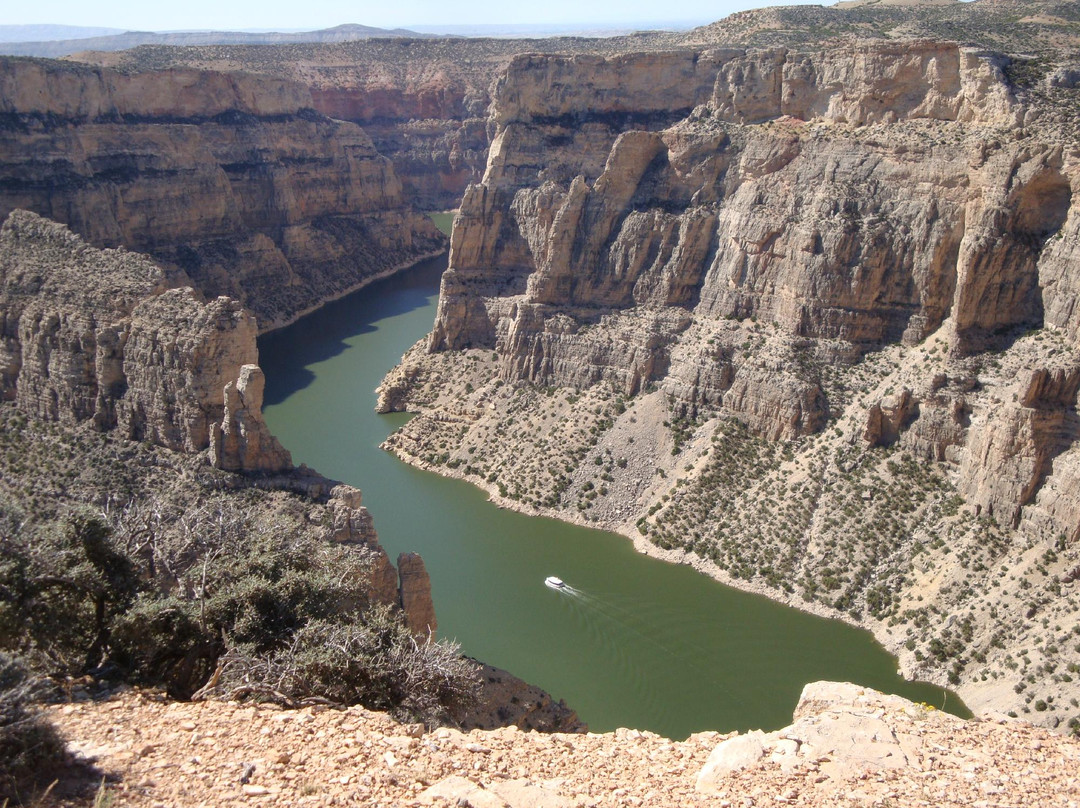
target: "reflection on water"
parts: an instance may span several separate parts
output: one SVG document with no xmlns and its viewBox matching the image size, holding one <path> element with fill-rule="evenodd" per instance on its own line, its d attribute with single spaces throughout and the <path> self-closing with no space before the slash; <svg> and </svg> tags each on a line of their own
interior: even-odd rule
<svg viewBox="0 0 1080 808">
<path fill-rule="evenodd" d="M 441 636 L 459 639 L 465 653 L 510 671 L 566 700 L 597 732 L 630 725 L 680 739 L 697 730 L 772 729 L 787 724 L 803 684 L 820 679 L 853 681 L 941 706 L 945 694 L 937 688 L 904 682 L 895 673 L 895 661 L 864 632 L 807 615 L 765 599 L 725 587 L 685 567 L 662 563 L 637 554 L 626 538 L 499 509 L 472 485 L 413 469 L 377 447 L 408 415 L 376 415 L 374 389 L 405 350 L 430 329 L 444 257 L 371 286 L 259 341 L 263 367 L 267 374 L 266 419 L 296 460 L 362 489 L 383 544 L 393 557 L 406 550 L 422 553 L 431 577 Z M 565 590 L 544 585 L 550 574 L 565 580 Z"/>
</svg>

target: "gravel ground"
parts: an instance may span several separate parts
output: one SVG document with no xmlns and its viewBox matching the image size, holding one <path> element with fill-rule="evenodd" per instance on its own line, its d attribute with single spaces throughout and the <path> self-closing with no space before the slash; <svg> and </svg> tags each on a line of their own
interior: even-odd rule
<svg viewBox="0 0 1080 808">
<path fill-rule="evenodd" d="M 273 706 L 226 703 L 171 703 L 156 694 L 132 691 L 108 701 L 59 705 L 49 709 L 76 757 L 91 760 L 107 778 L 104 786 L 113 806 L 218 806 L 227 804 L 408 806 L 435 805 L 509 806 L 515 808 L 554 806 L 862 806 L 1080 806 L 1080 742 L 1019 722 L 965 721 L 917 705 L 877 710 L 909 748 L 914 765 L 866 770 L 839 755 L 808 757 L 783 765 L 768 756 L 714 780 L 709 795 L 698 790 L 697 777 L 716 745 L 730 736 L 709 732 L 678 743 L 647 732 L 622 729 L 606 734 L 546 734 L 509 729 L 465 733 L 445 728 L 428 731 L 361 708 L 284 710 Z"/>
</svg>

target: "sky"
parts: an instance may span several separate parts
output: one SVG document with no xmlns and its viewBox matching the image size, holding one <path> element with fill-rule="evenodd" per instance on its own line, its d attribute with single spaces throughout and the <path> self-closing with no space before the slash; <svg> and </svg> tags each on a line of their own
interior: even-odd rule
<svg viewBox="0 0 1080 808">
<path fill-rule="evenodd" d="M 568 23 L 578 25 L 611 25 L 635 27 L 649 23 L 687 22 L 696 24 L 716 20 L 740 10 L 774 4 L 831 4 L 832 0 L 682 0 L 676 3 L 653 0 L 531 0 L 511 2 L 504 0 L 383 0 L 309 0 L 305 2 L 270 0 L 188 0 L 181 2 L 148 2 L 144 0 L 37 0 L 29 3 L 11 0 L 0 7 L 0 24 L 57 24 L 110 27 L 131 30 L 163 30 L 196 29 L 233 30 L 244 29 L 309 30 L 353 23 L 389 28 L 415 25 Z"/>
</svg>

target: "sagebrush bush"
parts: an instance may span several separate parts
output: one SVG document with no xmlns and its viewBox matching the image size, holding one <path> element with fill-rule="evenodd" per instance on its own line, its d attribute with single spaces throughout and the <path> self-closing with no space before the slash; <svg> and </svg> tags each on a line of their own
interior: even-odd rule
<svg viewBox="0 0 1080 808">
<path fill-rule="evenodd" d="M 268 654 L 257 654 L 252 647 L 237 646 L 224 657 L 220 675 L 208 692 L 222 697 L 257 696 L 298 700 L 314 697 L 345 704 L 360 704 L 370 709 L 388 711 L 403 720 L 420 720 L 429 725 L 439 724 L 465 712 L 477 698 L 479 683 L 476 665 L 460 655 L 457 645 L 413 636 L 396 613 L 383 605 L 366 610 L 362 621 L 348 622 L 326 618 L 313 620 L 292 634 L 292 642 Z"/>
</svg>

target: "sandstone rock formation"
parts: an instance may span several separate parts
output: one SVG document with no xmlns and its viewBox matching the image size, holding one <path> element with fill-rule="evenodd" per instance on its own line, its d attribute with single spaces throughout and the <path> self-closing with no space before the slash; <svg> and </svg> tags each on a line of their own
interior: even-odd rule
<svg viewBox="0 0 1080 808">
<path fill-rule="evenodd" d="M 406 617 L 407 625 L 412 632 L 422 637 L 434 637 L 437 627 L 434 606 L 432 602 L 430 578 L 420 555 L 415 553 L 403 553 L 398 556 L 397 565 L 399 580 L 398 598 Z"/>
<path fill-rule="evenodd" d="M 326 506 L 329 513 L 330 529 L 326 538 L 336 543 L 361 547 L 370 556 L 369 585 L 371 601 L 400 608 L 411 631 L 419 637 L 434 639 L 437 628 L 435 609 L 432 599 L 430 580 L 420 554 L 404 553 L 399 555 L 396 568 L 379 542 L 370 513 L 362 504 L 362 491 L 347 485 L 338 484 L 332 488 Z"/>
<path fill-rule="evenodd" d="M 225 385 L 224 415 L 222 421 L 212 428 L 210 450 L 214 465 L 228 471 L 256 468 L 262 465 L 272 468 L 288 467 L 292 463 L 288 455 L 266 429 L 261 415 L 265 378 L 257 364 L 246 364 L 241 367 L 238 379 Z"/>
<path fill-rule="evenodd" d="M 148 442 L 181 452 L 196 453 L 213 446 L 213 463 L 233 471 L 274 472 L 291 468 L 290 456 L 267 430 L 261 415 L 262 375 L 257 366 L 256 321 L 236 301 L 221 297 L 204 303 L 192 289 L 164 290 L 164 272 L 148 258 L 121 250 L 95 250 L 63 226 L 25 211 L 13 211 L 0 229 L 0 354 L 2 397 L 32 416 L 72 425 L 89 421 L 99 430 L 116 430 L 129 439 Z"/>
<path fill-rule="evenodd" d="M 1066 276 L 1076 228 L 1066 225 L 1074 168 L 1057 144 L 1036 139 L 988 148 L 981 133 L 1015 125 L 1028 113 L 1012 97 L 998 60 L 946 43 L 917 42 L 900 45 L 870 43 L 826 53 L 721 50 L 597 59 L 522 56 L 510 66 L 492 111 L 497 128 L 484 182 L 464 196 L 430 348 L 496 347 L 507 359 L 507 372 L 532 381 L 580 386 L 607 379 L 631 396 L 650 383 L 662 384 L 686 411 L 717 403 L 764 435 L 790 437 L 818 430 L 828 417 L 828 401 L 814 380 L 740 351 L 723 333 L 712 336 L 721 346 L 705 365 L 684 356 L 697 339 L 679 337 L 693 321 L 713 331 L 730 319 L 771 321 L 798 340 L 844 359 L 888 341 L 919 342 L 952 317 L 959 350 L 977 347 L 994 331 L 1042 322 L 1076 332 L 1069 284 L 1038 284 L 1038 276 Z M 665 117 L 685 120 L 661 132 L 633 131 L 636 126 L 661 124 Z M 891 145 L 882 138 L 887 125 L 905 136 Z M 607 314 L 606 327 L 579 332 Z M 616 89 L 607 73 L 623 77 Z"/>
<path fill-rule="evenodd" d="M 371 279 L 441 250 L 445 241 L 427 218 L 415 214 L 404 199 L 392 166 L 357 125 L 330 119 L 314 111 L 311 92 L 301 84 L 270 78 L 182 69 L 126 74 L 67 63 L 0 58 L 0 111 L 8 122 L 0 134 L 0 219 L 19 207 L 64 223 L 94 246 L 121 246 L 149 254 L 167 268 L 170 285 L 192 285 L 210 297 L 228 294 L 257 313 L 260 331 L 280 324 Z"/>
<path fill-rule="evenodd" d="M 749 10 L 689 32 L 654 31 L 601 39 L 562 37 L 528 40 L 468 38 L 403 39 L 281 46 L 140 47 L 120 53 L 80 53 L 74 58 L 94 64 L 117 67 L 127 72 L 192 67 L 216 72 L 260 74 L 309 86 L 314 109 L 329 117 L 362 125 L 382 155 L 391 159 L 411 203 L 425 210 L 456 208 L 466 187 L 482 178 L 493 127 L 488 127 L 487 112 L 497 82 L 515 56 L 530 54 L 576 54 L 586 58 L 699 51 L 703 48 L 729 48 L 733 45 L 776 48 L 860 35 L 893 41 L 935 37 L 960 38 L 981 48 L 1035 54 L 1075 47 L 1080 40 L 1080 26 L 1062 0 L 1012 0 L 1008 2 L 861 4 L 853 8 L 795 6 Z M 1071 66 L 1065 64 L 1045 77 L 1054 86 L 1068 86 Z"/>
</svg>

